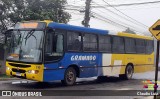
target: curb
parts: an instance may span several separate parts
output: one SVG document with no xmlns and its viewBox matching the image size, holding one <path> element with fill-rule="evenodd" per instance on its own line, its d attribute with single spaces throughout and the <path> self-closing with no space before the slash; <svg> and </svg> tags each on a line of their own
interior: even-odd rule
<svg viewBox="0 0 160 99">
<path fill-rule="evenodd" d="M 4 81 L 13 80 L 19 80 L 21 78 L 17 78 L 13 77 L 15 78 L 0 78 L 0 81 Z"/>
</svg>

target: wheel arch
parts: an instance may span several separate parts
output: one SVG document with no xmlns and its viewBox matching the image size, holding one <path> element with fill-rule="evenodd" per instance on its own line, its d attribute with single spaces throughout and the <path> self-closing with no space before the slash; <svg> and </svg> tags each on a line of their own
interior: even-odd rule
<svg viewBox="0 0 160 99">
<path fill-rule="evenodd" d="M 126 66 L 125 71 L 127 67 L 127 66 L 131 65 L 133 69 L 133 73 L 134 71 L 134 64 L 132 63 L 128 63 Z"/>
<path fill-rule="evenodd" d="M 76 77 L 79 77 L 80 75 L 80 70 L 78 66 L 79 65 L 73 64 L 70 65 L 66 68 L 70 68 L 71 67 L 75 69 L 76 73 Z"/>
</svg>

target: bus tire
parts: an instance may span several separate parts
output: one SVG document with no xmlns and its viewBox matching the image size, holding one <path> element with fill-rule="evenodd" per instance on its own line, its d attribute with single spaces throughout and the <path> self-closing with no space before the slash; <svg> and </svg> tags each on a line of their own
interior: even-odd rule
<svg viewBox="0 0 160 99">
<path fill-rule="evenodd" d="M 128 65 L 127 66 L 125 70 L 125 74 L 121 74 L 120 73 L 119 78 L 123 80 L 128 80 L 132 79 L 133 74 L 134 70 L 132 65 L 130 64 Z"/>
<path fill-rule="evenodd" d="M 76 70 L 72 67 L 70 67 L 65 71 L 64 80 L 61 80 L 62 84 L 69 86 L 74 85 L 76 81 Z"/>
</svg>

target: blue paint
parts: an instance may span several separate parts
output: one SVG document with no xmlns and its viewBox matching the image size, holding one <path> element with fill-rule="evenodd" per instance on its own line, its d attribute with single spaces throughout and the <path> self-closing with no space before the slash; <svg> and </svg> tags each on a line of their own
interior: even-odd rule
<svg viewBox="0 0 160 99">
<path fill-rule="evenodd" d="M 98 68 L 98 72 L 97 76 L 103 76 L 103 72 L 102 68 L 103 70 L 102 65 L 102 60 L 103 62 L 102 57 L 102 53 L 100 53 L 99 56 L 99 62 L 98 63 L 100 67 Z"/>
<path fill-rule="evenodd" d="M 67 66 L 69 66 L 73 64 L 78 66 L 80 70 L 80 78 L 87 77 L 92 77 L 97 76 L 102 74 L 102 68 L 100 67 L 97 68 L 96 66 L 102 66 L 102 53 L 65 53 L 65 54 L 62 60 L 58 62 L 54 63 L 47 64 L 43 65 L 46 66 L 44 67 L 51 70 L 44 70 L 44 81 L 62 80 L 64 79 L 65 70 L 69 67 Z M 60 67 L 62 66 L 65 68 L 61 69 L 58 67 Z M 88 67 L 90 68 L 85 68 Z"/>
<path fill-rule="evenodd" d="M 61 80 L 65 78 L 64 77 L 65 69 L 59 69 L 55 70 L 44 70 L 44 74 L 43 81 L 46 82 L 57 80 Z"/>
<path fill-rule="evenodd" d="M 98 29 L 90 28 L 83 27 L 70 25 L 66 24 L 61 24 L 53 22 L 51 23 L 49 23 L 48 27 L 55 29 L 59 29 L 70 30 L 82 32 L 93 33 L 100 34 L 104 34 L 102 35 L 107 34 L 108 34 L 109 31 L 107 30 L 102 30 Z"/>
<path fill-rule="evenodd" d="M 96 76 L 103 75 L 102 72 L 102 68 L 100 67 L 99 66 L 102 66 L 102 53 L 65 53 L 65 54 L 61 61 L 54 63 L 47 64 L 43 65 L 49 70 L 44 70 L 44 75 L 43 77 L 44 81 L 62 80 L 64 79 L 65 70 L 71 65 L 77 65 L 80 71 L 80 75 L 78 75 L 82 78 L 83 77 L 92 77 Z M 106 35 L 104 34 L 108 34 L 109 31 L 107 30 L 102 30 L 98 29 L 90 28 L 83 27 L 70 25 L 66 24 L 61 24 L 53 22 L 51 23 L 49 23 L 48 27 L 55 29 L 69 30 L 74 31 L 90 33 L 101 34 Z M 59 67 L 63 67 L 64 68 L 59 68 Z M 98 66 L 98 69 L 97 67 Z"/>
</svg>

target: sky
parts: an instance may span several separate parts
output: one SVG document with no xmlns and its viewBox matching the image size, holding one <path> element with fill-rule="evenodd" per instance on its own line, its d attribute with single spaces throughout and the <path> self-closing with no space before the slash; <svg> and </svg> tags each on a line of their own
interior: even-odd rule
<svg viewBox="0 0 160 99">
<path fill-rule="evenodd" d="M 137 3 L 148 2 L 159 1 L 157 0 L 92 0 L 91 6 L 102 6 L 100 7 L 92 7 L 91 10 L 91 16 L 90 23 L 89 23 L 91 28 L 94 28 L 108 30 L 118 32 L 124 31 L 126 28 L 130 28 L 130 29 L 135 31 L 138 34 L 147 35 L 151 35 L 148 29 L 151 26 L 159 19 L 160 19 L 160 12 L 159 14 L 160 8 L 160 3 L 155 3 L 140 5 L 124 6 L 118 7 L 114 7 L 108 6 L 108 4 L 112 5 L 125 4 Z M 81 22 L 84 18 L 84 13 L 74 10 L 71 10 L 72 9 L 84 10 L 85 6 L 85 0 L 67 0 L 68 4 L 66 7 L 68 9 L 67 11 L 72 15 L 72 19 L 71 17 L 69 24 L 73 25 L 82 26 Z"/>
</svg>

